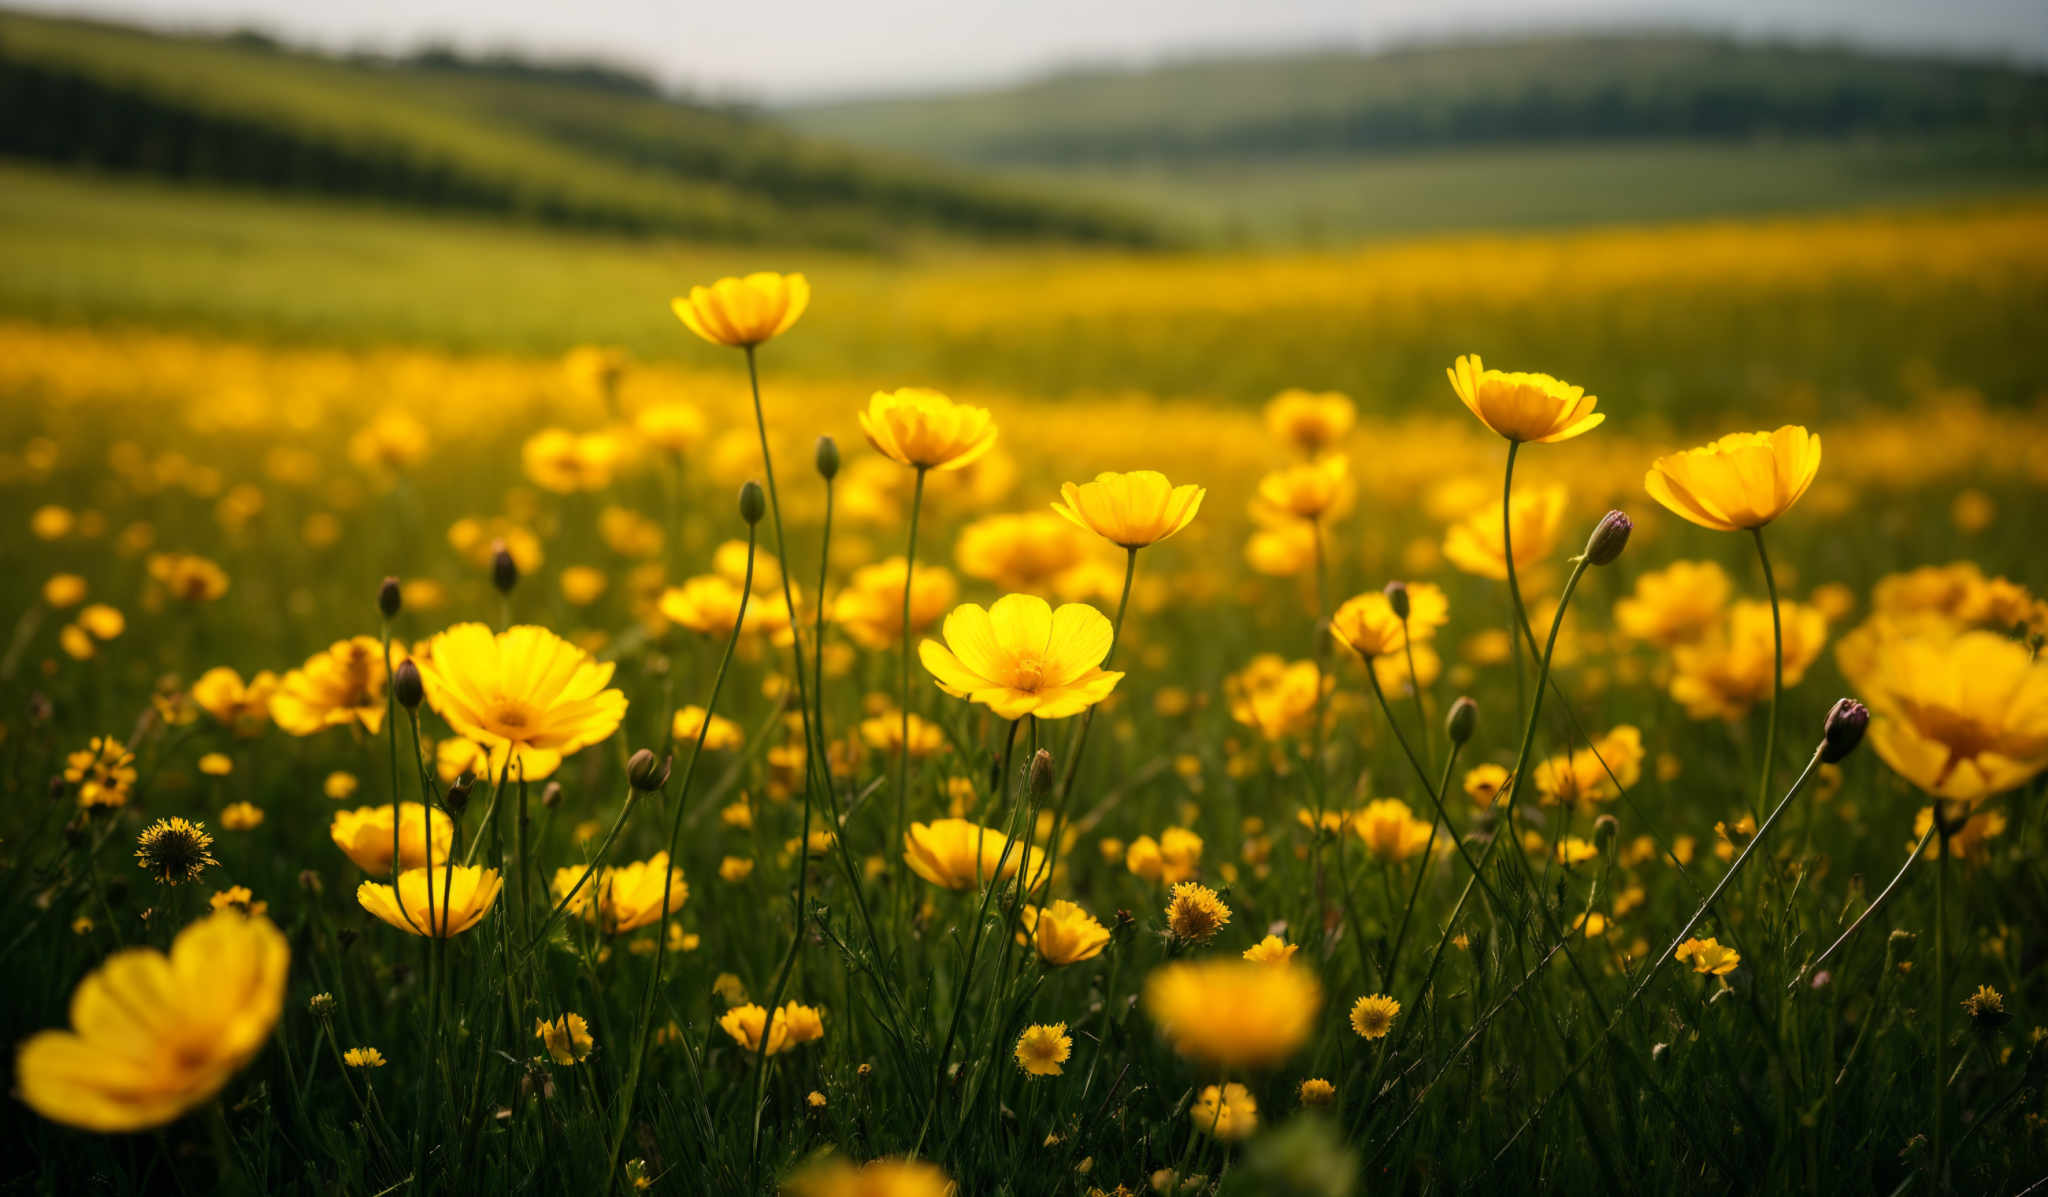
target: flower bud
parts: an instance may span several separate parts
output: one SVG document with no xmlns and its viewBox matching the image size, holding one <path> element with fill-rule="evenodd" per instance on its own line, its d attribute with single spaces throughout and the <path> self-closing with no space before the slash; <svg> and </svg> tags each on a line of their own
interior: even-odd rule
<svg viewBox="0 0 2048 1197">
<path fill-rule="evenodd" d="M 1029 766 L 1029 781 L 1031 792 L 1034 796 L 1042 798 L 1051 791 L 1054 777 L 1054 767 L 1052 754 L 1048 750 L 1040 748 L 1035 754 Z"/>
<path fill-rule="evenodd" d="M 316 1017 L 323 1018 L 331 1017 L 337 1009 L 338 1003 L 331 993 L 321 992 L 312 996 L 308 1004 L 309 1011 Z"/>
<path fill-rule="evenodd" d="M 543 790 L 540 799 L 543 808 L 552 809 L 559 807 L 563 799 L 563 789 L 559 781 L 551 780 Z"/>
<path fill-rule="evenodd" d="M 402 597 L 399 579 L 394 576 L 385 576 L 379 587 L 377 597 L 377 606 L 384 619 L 389 620 L 396 617 L 400 612 L 402 604 Z"/>
<path fill-rule="evenodd" d="M 1614 561 L 1624 550 L 1632 530 L 1632 522 L 1622 511 L 1610 510 L 1600 521 L 1589 538 L 1584 553 L 1584 558 L 1589 565 L 1604 566 Z"/>
<path fill-rule="evenodd" d="M 1610 813 L 1604 813 L 1596 819 L 1593 831 L 1593 844 L 1603 855 L 1610 856 L 1618 834 L 1618 820 Z"/>
<path fill-rule="evenodd" d="M 1870 719 L 1870 713 L 1865 705 L 1848 698 L 1841 698 L 1830 710 L 1825 720 L 1820 759 L 1827 763 L 1837 763 L 1852 753 L 1862 740 Z"/>
<path fill-rule="evenodd" d="M 493 585 L 502 594 L 509 595 L 517 584 L 520 576 L 518 567 L 505 543 L 501 539 L 492 546 L 491 565 L 491 573 Z"/>
<path fill-rule="evenodd" d="M 442 804 L 452 814 L 459 815 L 466 809 L 472 792 L 478 780 L 477 775 L 469 769 L 464 769 L 449 786 L 443 797 Z"/>
<path fill-rule="evenodd" d="M 1894 929 L 1888 936 L 1886 951 L 1887 963 L 1896 964 L 1908 961 L 1912 958 L 1917 942 L 1917 933 L 1903 929 Z"/>
<path fill-rule="evenodd" d="M 667 759 L 657 758 L 649 749 L 640 749 L 633 753 L 628 763 L 628 776 L 630 784 L 638 791 L 649 792 L 661 789 L 669 778 L 670 764 Z"/>
<path fill-rule="evenodd" d="M 1469 741 L 1475 729 L 1478 716 L 1477 704 L 1470 697 L 1461 696 L 1453 702 L 1446 716 L 1447 733 L 1452 744 L 1461 745 Z"/>
<path fill-rule="evenodd" d="M 829 480 L 835 477 L 840 468 L 840 455 L 835 440 L 829 436 L 820 436 L 816 444 L 815 457 L 816 469 L 821 476 Z"/>
<path fill-rule="evenodd" d="M 396 700 L 408 710 L 416 710 L 424 698 L 423 678 L 415 662 L 408 658 L 394 667 L 392 678 L 393 693 Z"/>
<path fill-rule="evenodd" d="M 739 511 L 743 520 L 750 526 L 757 524 L 767 512 L 764 492 L 759 484 L 751 480 L 742 485 L 739 496 Z"/>
<path fill-rule="evenodd" d="M 1408 588 L 1405 582 L 1398 580 L 1387 582 L 1384 593 L 1394 614 L 1402 620 L 1408 619 L 1411 612 L 1411 603 Z"/>
</svg>

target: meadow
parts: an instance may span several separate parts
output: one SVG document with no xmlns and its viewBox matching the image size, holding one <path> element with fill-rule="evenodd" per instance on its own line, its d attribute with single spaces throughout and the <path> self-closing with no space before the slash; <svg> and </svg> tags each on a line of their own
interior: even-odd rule
<svg viewBox="0 0 2048 1197">
<path fill-rule="evenodd" d="M 2048 211 L 2036 197 L 1754 220 L 1154 254 L 913 242 L 890 256 L 652 242 L 98 179 L 10 164 L 0 191 L 0 477 L 11 567 L 0 581 L 0 886 L 8 905 L 0 1031 L 18 1049 L 0 1173 L 20 1192 L 623 1192 L 827 1195 L 1681 1191 L 2021 1192 L 2048 1173 L 2041 1103 L 2042 819 L 2048 712 L 2038 514 L 2048 479 Z M 1670 454 L 1782 424 L 1808 429 L 1694 458 Z"/>
</svg>

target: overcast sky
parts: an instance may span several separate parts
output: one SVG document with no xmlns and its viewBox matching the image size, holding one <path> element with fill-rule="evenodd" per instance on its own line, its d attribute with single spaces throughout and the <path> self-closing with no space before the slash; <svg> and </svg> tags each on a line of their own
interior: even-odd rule
<svg viewBox="0 0 2048 1197">
<path fill-rule="evenodd" d="M 1417 38 L 1626 25 L 1682 26 L 1743 34 L 1841 40 L 1882 48 L 1932 50 L 2048 62 L 2048 0 L 1454 0 L 739 0 L 67 0 L 13 0 L 26 7 L 195 28 L 261 27 L 294 42 L 341 49 L 401 50 L 432 39 L 478 50 L 512 47 L 542 55 L 597 55 L 649 69 L 663 81 L 726 97 L 782 102 L 842 95 L 992 85 L 1073 63 L 1144 62 L 1175 55 L 1336 44 L 1370 46 Z"/>
</svg>

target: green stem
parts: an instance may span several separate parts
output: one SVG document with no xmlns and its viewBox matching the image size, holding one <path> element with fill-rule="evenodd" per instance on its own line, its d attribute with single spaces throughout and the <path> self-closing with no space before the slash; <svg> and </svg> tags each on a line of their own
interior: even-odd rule
<svg viewBox="0 0 2048 1197">
<path fill-rule="evenodd" d="M 1069 794 L 1085 750 L 1097 706 L 1090 706 L 1083 714 L 1055 796 L 1055 822 L 1051 841 L 1048 845 L 1048 881 L 1057 867 Z M 1114 660 L 1133 585 L 1138 548 L 1127 547 L 1126 568 L 1119 601 L 1112 624 L 1112 641 L 1100 667 L 1106 670 Z"/>
<path fill-rule="evenodd" d="M 1511 504 L 1512 480 L 1520 441 L 1509 440 L 1505 466 L 1501 512 L 1502 546 L 1507 586 L 1510 598 L 1510 646 L 1515 678 L 1517 710 L 1528 704 L 1523 678 L 1521 638 L 1527 627 L 1527 618 L 1520 593 L 1512 546 Z"/>
<path fill-rule="evenodd" d="M 911 659 L 913 652 L 911 632 L 913 587 L 919 520 L 928 469 L 921 466 L 915 468 L 915 483 L 910 513 L 901 608 L 901 637 L 899 667 L 899 744 L 890 846 L 901 844 L 906 822 L 911 755 L 909 741 Z M 907 895 L 911 887 L 899 886 L 893 904 L 896 910 L 898 939 L 902 933 Z"/>
<path fill-rule="evenodd" d="M 1931 1133 L 1933 1178 L 1932 1190 L 1937 1194 L 1944 1192 L 1947 1186 L 1945 1091 L 1947 1079 L 1947 1027 L 1948 1023 L 1947 978 L 1948 956 L 1947 950 L 1948 898 L 1950 863 L 1950 836 L 1941 797 L 1934 798 L 1933 820 L 1937 833 L 1938 852 L 1935 897 L 1934 1057 L 1932 1075 L 1932 1129 Z"/>
<path fill-rule="evenodd" d="M 1771 604 L 1774 651 L 1773 660 L 1773 688 L 1768 714 L 1756 809 L 1762 811 L 1769 801 L 1780 702 L 1783 689 L 1783 669 L 1784 655 L 1780 604 L 1771 563 L 1765 547 L 1762 526 L 1751 529 L 1757 550 Z"/>
</svg>

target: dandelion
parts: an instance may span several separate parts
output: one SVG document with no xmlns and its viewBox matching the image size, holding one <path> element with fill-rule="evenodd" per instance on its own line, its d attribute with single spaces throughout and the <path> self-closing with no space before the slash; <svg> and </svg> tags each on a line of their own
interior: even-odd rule
<svg viewBox="0 0 2048 1197">
<path fill-rule="evenodd" d="M 1460 356 L 1446 372 L 1456 395 L 1474 416 L 1489 429 L 1513 443 L 1555 443 L 1581 435 L 1603 422 L 1606 414 L 1596 412 L 1597 398 L 1570 384 L 1543 373 L 1506 372 L 1484 368 L 1479 354 Z"/>
<path fill-rule="evenodd" d="M 1349 1017 L 1350 1025 L 1359 1036 L 1369 1041 L 1385 1038 L 1402 1008 L 1399 1001 L 1386 994 L 1373 994 L 1359 998 L 1352 1006 Z"/>
<path fill-rule="evenodd" d="M 444 939 L 463 933 L 479 923 L 495 903 L 503 886 L 499 870 L 472 866 L 447 867 L 437 864 L 427 867 L 409 868 L 399 874 L 396 886 L 365 881 L 357 887 L 358 904 L 387 924 L 413 934 Z"/>
<path fill-rule="evenodd" d="M 97 736 L 90 740 L 86 749 L 72 752 L 67 756 L 64 779 L 76 787 L 78 805 L 85 810 L 125 806 L 138 777 L 134 756 L 122 743 L 107 736 Z"/>
<path fill-rule="evenodd" d="M 1258 1127 L 1257 1105 L 1246 1086 L 1233 1082 L 1219 1087 L 1213 1084 L 1205 1087 L 1190 1109 L 1190 1121 L 1197 1132 L 1225 1141 L 1235 1141 L 1249 1137 Z"/>
<path fill-rule="evenodd" d="M 1084 909 L 1070 900 L 1059 899 L 1046 906 L 1025 905 L 1021 913 L 1023 925 L 1020 941 L 1033 945 L 1046 966 L 1061 967 L 1094 959 L 1102 953 L 1111 938 L 1108 929 Z"/>
<path fill-rule="evenodd" d="M 2008 1022 L 2011 1016 L 2006 1011 L 2003 995 L 1989 985 L 1982 985 L 1961 1003 L 1973 1026 L 1980 1030 L 1994 1030 Z"/>
<path fill-rule="evenodd" d="M 1170 934 L 1176 939 L 1192 943 L 1205 943 L 1230 921 L 1231 913 L 1215 891 L 1194 882 L 1182 882 L 1173 886 L 1166 910 L 1166 918 Z"/>
<path fill-rule="evenodd" d="M 1225 958 L 1170 963 L 1155 970 L 1145 980 L 1141 1004 L 1181 1056 L 1229 1069 L 1271 1067 L 1295 1053 L 1315 1032 L 1315 1017 L 1322 1004 L 1322 988 L 1313 973 L 1299 966 L 1278 966 Z"/>
<path fill-rule="evenodd" d="M 1021 1070 L 1031 1077 L 1057 1076 L 1062 1074 L 1064 1063 L 1071 1057 L 1072 1039 L 1066 1033 L 1066 1023 L 1040 1024 L 1029 1027 L 1020 1035 L 1014 1050 L 1014 1057 Z"/>
<path fill-rule="evenodd" d="M 170 886 L 197 881 L 208 867 L 217 867 L 220 862 L 209 852 L 214 840 L 203 825 L 180 817 L 158 819 L 138 835 L 136 857 L 140 865 L 159 883 Z"/>
<path fill-rule="evenodd" d="M 46 1119 L 100 1133 L 134 1132 L 164 1125 L 213 1098 L 262 1048 L 281 1014 L 290 956 L 286 939 L 267 919 L 224 910 L 207 915 L 178 933 L 168 955 L 146 947 L 116 951 L 80 983 L 71 1000 L 72 1029 L 39 1031 L 22 1043 L 17 1056 L 17 1086 L 22 1100 Z"/>
<path fill-rule="evenodd" d="M 367 1046 L 348 1048 L 343 1054 L 343 1062 L 351 1068 L 364 1069 L 384 1068 L 388 1061 L 378 1048 Z"/>
<path fill-rule="evenodd" d="M 1089 484 L 1064 483 L 1060 501 L 1053 504 L 1053 510 L 1070 522 L 1130 551 L 1164 540 L 1185 528 L 1194 518 L 1207 491 L 1191 483 L 1175 487 L 1165 475 L 1152 470 L 1127 473 L 1101 473 Z"/>
<path fill-rule="evenodd" d="M 1685 939 L 1674 951 L 1674 958 L 1682 964 L 1690 964 L 1696 973 L 1703 975 L 1726 976 L 1740 964 L 1741 958 L 1736 951 L 1720 944 L 1716 938 L 1696 938 Z"/>
<path fill-rule="evenodd" d="M 552 890 L 570 903 L 567 909 L 597 926 L 606 936 L 616 936 L 648 926 L 681 909 L 690 894 L 681 869 L 670 868 L 668 853 L 660 851 L 647 860 L 597 870 L 586 878 L 586 869 L 578 867 L 557 868 L 552 879 Z"/>
<path fill-rule="evenodd" d="M 965 603 L 947 616 L 942 633 L 944 643 L 928 639 L 920 645 L 920 658 L 945 692 L 986 706 L 1005 719 L 1018 719 L 1028 714 L 1047 720 L 1075 715 L 1106 698 L 1125 674 L 1099 668 L 1114 641 L 1110 621 L 1086 604 L 1070 603 L 1055 609 L 1036 596 L 1013 594 L 1000 599 L 988 609 Z"/>
<path fill-rule="evenodd" d="M 552 774 L 565 756 L 610 737 L 622 722 L 628 703 L 621 691 L 609 688 L 614 666 L 592 660 L 587 653 L 543 628 L 522 625 L 495 635 L 482 623 L 459 624 L 434 637 L 420 670 L 430 704 L 459 734 L 491 750 L 495 772 L 502 771 L 508 751 L 522 778 L 539 780 Z"/>
<path fill-rule="evenodd" d="M 803 315 L 810 298 L 810 287 L 805 275 L 758 272 L 742 277 L 723 277 L 709 286 L 693 286 L 688 296 L 672 299 L 671 308 L 679 320 L 701 339 L 723 346 L 750 349 L 787 331 Z"/>
</svg>

